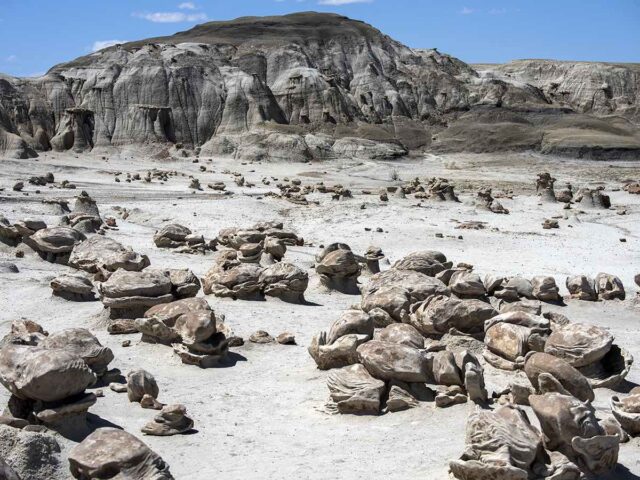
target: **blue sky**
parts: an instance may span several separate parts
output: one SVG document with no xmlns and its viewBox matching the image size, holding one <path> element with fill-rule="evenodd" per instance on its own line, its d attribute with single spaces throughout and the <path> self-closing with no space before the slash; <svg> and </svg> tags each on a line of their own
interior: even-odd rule
<svg viewBox="0 0 640 480">
<path fill-rule="evenodd" d="M 95 48 L 113 41 L 125 41 L 175 33 L 205 21 L 224 20 L 247 15 L 271 15 L 310 10 L 335 12 L 370 23 L 387 34 L 412 47 L 421 48 L 436 47 L 467 62 L 503 62 L 520 58 L 544 58 L 630 62 L 640 62 L 640 0 L 316 0 L 0 0 L 0 72 L 21 76 L 41 74 L 53 65 L 88 53 Z"/>
</svg>

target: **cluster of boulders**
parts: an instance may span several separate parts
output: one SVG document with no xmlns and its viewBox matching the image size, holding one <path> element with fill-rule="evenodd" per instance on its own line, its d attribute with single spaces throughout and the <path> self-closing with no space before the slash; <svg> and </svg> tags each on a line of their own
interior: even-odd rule
<svg viewBox="0 0 640 480">
<path fill-rule="evenodd" d="M 333 369 L 327 380 L 330 396 L 328 408 L 342 413 L 377 414 L 383 411 L 396 411 L 417 406 L 420 401 L 435 401 L 437 406 L 443 407 L 470 400 L 484 403 L 487 399 L 482 367 L 477 356 L 467 350 L 453 351 L 447 350 L 441 345 L 429 345 L 424 336 L 412 325 L 401 323 L 393 323 L 381 329 L 376 329 L 374 319 L 363 310 L 348 310 L 332 324 L 328 332 L 322 332 L 313 338 L 309 351 L 319 368 L 324 370 Z M 431 389 L 429 385 L 436 386 L 436 390 Z"/>
<path fill-rule="evenodd" d="M 215 240 L 206 240 L 202 235 L 194 233 L 187 227 L 176 223 L 166 225 L 156 232 L 153 238 L 155 245 L 159 248 L 173 249 L 177 253 L 188 253 L 192 254 L 199 253 L 205 253 L 209 250 L 215 250 L 216 243 Z"/>
<path fill-rule="evenodd" d="M 491 410 L 479 410 L 469 417 L 467 448 L 461 459 L 450 463 L 451 471 L 456 478 L 471 480 L 486 478 L 580 478 L 584 474 L 599 474 L 610 470 L 616 463 L 619 442 L 628 436 L 640 433 L 640 394 L 633 392 L 622 400 L 614 396 L 611 401 L 613 416 L 599 422 L 591 405 L 596 388 L 613 388 L 625 379 L 633 362 L 633 356 L 614 343 L 613 335 L 601 327 L 573 322 L 561 314 L 550 312 L 542 314 L 542 302 L 559 303 L 563 300 L 553 277 L 537 276 L 530 280 L 521 277 L 479 276 L 471 265 L 460 263 L 455 266 L 440 251 L 423 251 L 410 254 L 395 263 L 391 269 L 373 275 L 363 288 L 360 308 L 348 310 L 326 330 L 313 337 L 309 352 L 320 370 L 330 370 L 327 380 L 330 396 L 328 410 L 342 413 L 375 414 L 414 407 L 425 401 L 435 401 L 436 406 L 445 407 L 470 400 L 483 407 L 495 401 L 503 405 Z M 490 398 L 484 384 L 484 362 L 498 369 L 515 371 L 507 387 Z M 542 432 L 531 425 L 520 405 L 531 406 L 541 425 Z M 607 277 L 601 288 L 609 293 L 616 282 Z"/>
<path fill-rule="evenodd" d="M 611 274 L 599 272 L 594 279 L 586 275 L 578 275 L 567 277 L 566 282 L 566 286 L 570 294 L 571 298 L 588 301 L 595 301 L 599 299 L 606 300 L 610 300 L 617 299 L 624 300 L 626 295 L 623 283 L 617 276 Z"/>
<path fill-rule="evenodd" d="M 214 255 L 213 264 L 202 279 L 204 293 L 236 299 L 257 299 L 265 295 L 276 297 L 289 302 L 299 303 L 304 302 L 304 293 L 307 289 L 309 278 L 306 271 L 290 263 L 282 261 L 288 245 L 302 245 L 304 240 L 293 233 L 284 230 L 281 222 L 265 222 L 248 229 L 229 228 L 221 230 L 217 238 L 220 249 Z"/>
<path fill-rule="evenodd" d="M 234 337 L 233 333 L 216 315 L 204 298 L 185 298 L 168 303 L 157 305 L 150 308 L 139 318 L 135 319 L 135 328 L 142 333 L 142 341 L 170 345 L 183 363 L 199 366 L 203 368 L 215 366 L 227 355 L 230 339 Z"/>
<path fill-rule="evenodd" d="M 109 373 L 108 366 L 114 357 L 110 349 L 101 345 L 97 338 L 86 329 L 72 328 L 48 335 L 37 323 L 27 320 L 13 321 L 10 333 L 2 339 L 0 350 L 0 382 L 12 393 L 3 417 L 3 423 L 21 424 L 23 428 L 29 424 L 41 424 L 66 436 L 73 438 L 86 434 L 88 428 L 86 418 L 88 410 L 96 401 L 96 395 L 85 391 Z"/>
<path fill-rule="evenodd" d="M 106 281 L 97 283 L 98 294 L 103 304 L 108 310 L 108 316 L 110 320 L 123 319 L 133 319 L 141 317 L 150 307 L 171 302 L 178 299 L 188 298 L 196 296 L 201 286 L 200 281 L 190 269 L 154 269 L 148 268 L 141 271 L 128 271 L 124 269 L 120 269 L 111 274 Z"/>
</svg>

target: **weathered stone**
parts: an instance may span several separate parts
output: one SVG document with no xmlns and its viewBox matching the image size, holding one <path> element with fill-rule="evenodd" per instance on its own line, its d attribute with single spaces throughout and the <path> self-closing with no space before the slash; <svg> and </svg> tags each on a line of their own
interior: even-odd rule
<svg viewBox="0 0 640 480">
<path fill-rule="evenodd" d="M 277 297 L 283 300 L 296 303 L 304 302 L 304 293 L 307 288 L 309 281 L 308 273 L 300 268 L 292 264 L 283 262 L 278 262 L 266 268 L 260 273 L 259 280 L 265 295 Z"/>
<path fill-rule="evenodd" d="M 150 373 L 142 369 L 132 371 L 127 374 L 127 395 L 130 402 L 140 402 L 145 394 L 147 394 L 156 399 L 159 393 L 159 389 L 155 379 Z"/>
<path fill-rule="evenodd" d="M 625 299 L 625 289 L 620 279 L 616 276 L 605 273 L 598 273 L 595 278 L 595 288 L 599 298 L 606 300 L 618 299 L 623 300 Z"/>
<path fill-rule="evenodd" d="M 321 253 L 316 256 L 316 270 L 323 285 L 330 289 L 349 294 L 359 293 L 357 283 L 357 279 L 361 270 L 356 258 L 348 245 L 338 243 L 334 243 L 326 247 Z"/>
<path fill-rule="evenodd" d="M 100 428 L 91 434 L 69 452 L 69 467 L 74 478 L 82 480 L 96 480 L 106 478 L 128 478 L 140 480 L 174 480 L 169 471 L 169 466 L 154 452 L 138 439 L 126 431 L 113 428 Z"/>
<path fill-rule="evenodd" d="M 550 302 L 558 301 L 560 299 L 559 290 L 553 277 L 549 276 L 535 276 L 532 280 L 533 291 L 532 293 L 534 297 L 541 301 Z"/>
<path fill-rule="evenodd" d="M 159 414 L 150 422 L 145 425 L 141 430 L 145 435 L 160 436 L 170 436 L 187 432 L 193 428 L 194 423 L 192 419 L 186 415 L 186 409 L 184 405 L 178 404 L 164 406 Z"/>
<path fill-rule="evenodd" d="M 46 349 L 63 349 L 83 359 L 84 361 L 94 373 L 100 376 L 107 371 L 109 363 L 115 358 L 110 348 L 103 346 L 99 341 L 89 330 L 82 328 L 69 328 L 49 335 L 40 342 L 39 346 Z"/>
<path fill-rule="evenodd" d="M 566 285 L 571 297 L 580 300 L 595 301 L 597 297 L 594 280 L 584 275 L 577 275 L 575 276 L 567 277 L 566 281 Z"/>
<path fill-rule="evenodd" d="M 460 299 L 443 295 L 436 295 L 429 298 L 423 302 L 414 306 L 410 319 L 410 323 L 425 335 L 443 335 L 453 328 L 461 332 L 472 334 L 482 332 L 484 328 L 484 322 L 499 314 L 490 304 L 476 299 Z"/>
<path fill-rule="evenodd" d="M 572 395 L 583 401 L 592 401 L 595 399 L 593 390 L 588 381 L 580 372 L 563 360 L 557 357 L 544 353 L 536 352 L 527 357 L 524 367 L 524 370 L 532 385 L 539 391 L 539 378 L 541 374 L 549 374 L 562 385 L 563 388 Z"/>
<path fill-rule="evenodd" d="M 545 352 L 563 359 L 572 366 L 577 368 L 586 366 L 601 360 L 609 351 L 613 343 L 613 335 L 606 330 L 597 326 L 578 323 L 573 323 L 561 328 L 555 329 L 549 336 L 545 345 Z"/>
<path fill-rule="evenodd" d="M 424 349 L 424 338 L 418 330 L 409 324 L 396 323 L 387 326 L 383 329 L 377 331 L 374 336 L 374 339 L 383 342 L 399 344 L 419 349 Z"/>
<path fill-rule="evenodd" d="M 74 247 L 68 262 L 69 266 L 91 273 L 96 273 L 103 269 L 109 272 L 114 272 L 119 269 L 130 271 L 140 271 L 149 266 L 150 262 L 147 256 L 138 254 L 131 249 L 110 238 L 98 235 L 96 235 L 81 243 Z"/>
<path fill-rule="evenodd" d="M 53 295 L 72 301 L 90 301 L 95 300 L 95 295 L 93 291 L 94 286 L 90 279 L 81 274 L 62 274 L 52 280 L 50 283 Z"/>
<path fill-rule="evenodd" d="M 408 382 L 427 382 L 430 376 L 430 369 L 429 360 L 425 353 L 415 348 L 403 345 L 372 340 L 359 346 L 357 350 L 359 360 L 374 377 L 384 380 L 396 380 Z"/>
<path fill-rule="evenodd" d="M 426 250 L 410 253 L 394 264 L 392 268 L 398 270 L 409 270 L 418 272 L 428 276 L 435 277 L 435 275 L 446 269 L 451 268 L 451 262 L 448 262 L 446 257 L 442 252 Z"/>
<path fill-rule="evenodd" d="M 340 413 L 368 414 L 378 414 L 380 410 L 381 398 L 386 387 L 384 382 L 373 377 L 362 364 L 356 364 L 331 371 L 327 378 L 327 383 L 330 393 L 331 400 L 335 403 L 337 408 Z"/>
</svg>

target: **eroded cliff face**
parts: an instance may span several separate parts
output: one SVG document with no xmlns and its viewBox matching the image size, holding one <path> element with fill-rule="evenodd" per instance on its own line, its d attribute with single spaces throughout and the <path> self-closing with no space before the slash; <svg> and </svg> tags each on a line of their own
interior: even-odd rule
<svg viewBox="0 0 640 480">
<path fill-rule="evenodd" d="M 372 158 L 390 158 L 418 149 L 485 151 L 512 149 L 545 149 L 550 139 L 563 147 L 565 136 L 556 133 L 558 121 L 565 130 L 578 118 L 594 131 L 606 130 L 606 146 L 599 132 L 587 147 L 577 142 L 587 156 L 594 146 L 609 151 L 620 142 L 624 153 L 640 151 L 637 127 L 631 122 L 612 131 L 607 122 L 593 117 L 615 113 L 631 119 L 638 117 L 638 78 L 636 70 L 614 65 L 603 73 L 582 76 L 577 66 L 535 66 L 516 63 L 478 71 L 463 62 L 434 50 L 411 50 L 370 26 L 338 15 L 303 13 L 277 17 L 247 17 L 228 22 L 212 22 L 172 36 L 115 46 L 52 68 L 44 77 L 33 79 L 0 78 L 0 152 L 21 158 L 46 149 L 82 151 L 133 146 L 155 151 L 179 145 L 192 149 L 198 147 L 205 153 L 262 159 L 299 160 L 350 155 Z M 546 148 L 550 152 L 563 153 L 562 148 Z"/>
</svg>

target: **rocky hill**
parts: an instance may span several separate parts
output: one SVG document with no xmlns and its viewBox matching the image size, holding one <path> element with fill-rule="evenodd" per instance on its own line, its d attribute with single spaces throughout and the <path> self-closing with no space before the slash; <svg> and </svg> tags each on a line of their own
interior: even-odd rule
<svg viewBox="0 0 640 480">
<path fill-rule="evenodd" d="M 369 158 L 390 158 L 421 150 L 486 152 L 509 150 L 531 150 L 589 158 L 640 158 L 640 66 L 531 60 L 501 65 L 471 66 L 436 50 L 417 50 L 406 47 L 367 24 L 338 15 L 309 12 L 276 17 L 248 17 L 225 22 L 210 22 L 171 36 L 150 39 L 114 46 L 54 67 L 42 78 L 24 79 L 0 76 L 0 153 L 23 158 L 46 149 L 107 152 L 114 148 L 132 148 L 148 154 L 168 155 L 177 149 L 200 149 L 201 153 L 257 159 L 292 160 L 346 156 Z"/>
</svg>

